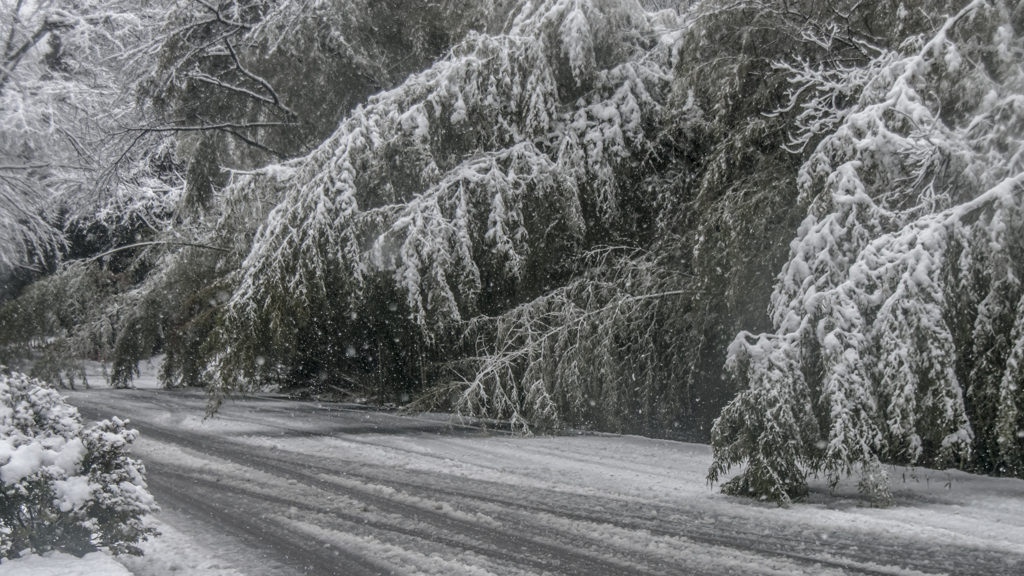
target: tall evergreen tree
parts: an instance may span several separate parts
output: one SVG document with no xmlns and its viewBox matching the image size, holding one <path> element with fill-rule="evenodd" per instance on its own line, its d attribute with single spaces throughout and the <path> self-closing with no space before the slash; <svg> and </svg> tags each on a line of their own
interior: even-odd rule
<svg viewBox="0 0 1024 576">
<path fill-rule="evenodd" d="M 659 40 L 670 13 L 651 16 L 633 2 L 549 2 L 525 6 L 503 35 L 471 34 L 442 61 L 354 111 L 333 136 L 309 156 L 241 180 L 227 191 L 227 198 L 265 196 L 268 188 L 282 189 L 281 199 L 257 234 L 228 307 L 225 332 L 239 341 L 213 363 L 220 382 L 259 382 L 259 372 L 299 353 L 300 333 L 321 333 L 319 357 L 337 358 L 350 347 L 380 357 L 381 349 L 346 340 L 345 328 L 361 317 L 381 283 L 397 293 L 398 322 L 410 322 L 421 347 L 441 346 L 450 352 L 459 322 L 482 313 L 501 312 L 564 281 L 568 270 L 561 261 L 638 215 L 644 203 L 624 172 L 650 162 L 652 146 L 647 137 L 667 88 L 669 47 Z M 261 367 L 254 358 L 273 359 Z"/>
<path fill-rule="evenodd" d="M 894 49 L 881 50 L 867 65 L 824 69 L 807 64 L 784 67 L 794 85 L 793 96 L 806 91 L 815 95 L 802 104 L 793 146 L 815 145 L 799 172 L 800 200 L 808 209 L 772 296 L 773 334 L 740 333 L 730 350 L 728 369 L 740 384 L 738 396 L 725 408 L 712 433 L 716 459 L 708 477 L 714 481 L 732 465 L 746 460 L 746 471 L 726 486 L 727 492 L 759 494 L 784 503 L 804 490 L 804 474 L 823 470 L 833 482 L 858 466 L 875 467 L 878 459 L 900 463 L 961 464 L 969 458 L 977 435 L 998 438 L 985 444 L 1015 450 L 1021 441 L 1005 420 L 1020 400 L 1004 393 L 998 403 L 984 400 L 1001 394 L 1003 382 L 1018 379 L 1016 364 L 1009 360 L 1010 343 L 985 346 L 994 339 L 1008 339 L 1017 307 L 1009 261 L 1020 249 L 1020 117 L 1015 104 L 1021 89 L 1021 60 L 1014 55 L 1013 12 L 1005 5 L 976 1 L 952 13 L 937 30 L 911 35 Z M 895 14 L 897 27 L 911 16 L 902 8 Z M 965 346 L 971 332 L 983 349 Z M 973 402 L 973 415 L 965 403 L 964 388 Z M 992 424 L 1002 416 L 1003 430 Z"/>
</svg>

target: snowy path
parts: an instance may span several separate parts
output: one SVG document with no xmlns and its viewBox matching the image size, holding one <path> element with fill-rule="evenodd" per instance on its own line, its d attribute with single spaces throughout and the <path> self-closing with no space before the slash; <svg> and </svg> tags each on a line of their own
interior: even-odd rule
<svg viewBox="0 0 1024 576">
<path fill-rule="evenodd" d="M 711 452 L 706 446 L 631 437 L 594 436 L 515 438 L 447 424 L 441 417 L 411 417 L 335 405 L 301 403 L 265 398 L 226 403 L 217 419 L 202 422 L 205 397 L 193 392 L 93 390 L 68 394 L 88 420 L 118 414 L 143 432 L 134 451 L 148 466 L 151 490 L 165 510 L 158 518 L 167 531 L 187 539 L 194 551 L 171 550 L 158 540 L 148 546 L 149 557 L 127 564 L 139 576 L 171 573 L 169 554 L 206 556 L 186 566 L 186 573 L 216 575 L 363 574 L 537 574 L 595 576 L 630 574 L 1024 574 L 1024 482 L 920 469 L 892 471 L 898 507 L 886 511 L 859 508 L 855 490 L 844 484 L 834 496 L 818 485 L 807 502 L 785 509 L 719 495 L 703 483 Z"/>
</svg>

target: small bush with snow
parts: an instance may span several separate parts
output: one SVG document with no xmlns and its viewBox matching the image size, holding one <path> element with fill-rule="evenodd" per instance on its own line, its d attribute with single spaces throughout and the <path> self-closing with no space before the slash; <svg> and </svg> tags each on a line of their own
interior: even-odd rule
<svg viewBox="0 0 1024 576">
<path fill-rule="evenodd" d="M 0 558 L 13 558 L 26 548 L 38 553 L 56 550 L 80 556 L 104 547 L 114 554 L 142 555 L 136 544 L 157 532 L 142 523 L 141 517 L 158 509 L 147 489 L 143 464 L 129 457 L 129 447 L 139 433 L 135 430 L 125 429 L 125 422 L 115 418 L 84 427 L 76 408 L 65 403 L 58 393 L 41 382 L 19 373 L 0 373 Z"/>
</svg>

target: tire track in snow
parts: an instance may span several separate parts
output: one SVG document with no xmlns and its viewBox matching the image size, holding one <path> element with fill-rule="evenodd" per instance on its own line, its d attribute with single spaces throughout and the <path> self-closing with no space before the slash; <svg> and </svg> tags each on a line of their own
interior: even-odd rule
<svg viewBox="0 0 1024 576">
<path fill-rule="evenodd" d="M 790 534 L 785 536 L 773 535 L 767 531 L 755 532 L 731 525 L 717 535 L 706 525 L 699 529 L 693 528 L 694 518 L 679 519 L 670 528 L 656 526 L 653 521 L 631 515 L 628 510 L 619 509 L 609 515 L 609 508 L 627 508 L 630 502 L 591 496 L 577 496 L 561 492 L 548 499 L 536 493 L 519 493 L 516 499 L 493 496 L 507 490 L 507 485 L 476 480 L 469 482 L 460 476 L 448 475 L 440 482 L 431 486 L 397 479 L 393 469 L 382 470 L 385 474 L 373 475 L 365 472 L 367 465 L 343 472 L 347 478 L 356 478 L 369 485 L 378 484 L 434 499 L 439 494 L 490 515 L 496 514 L 492 504 L 502 507 L 506 516 L 513 515 L 526 524 L 541 514 L 551 515 L 559 520 L 600 525 L 667 538 L 682 538 L 712 547 L 793 561 L 810 570 L 821 570 L 828 567 L 846 571 L 854 569 L 856 574 L 879 575 L 884 576 L 902 572 L 905 567 L 901 566 L 871 568 L 871 564 L 881 558 L 896 558 L 907 551 L 904 543 L 871 548 L 848 543 L 845 550 L 839 550 L 840 540 L 833 540 L 825 553 L 850 555 L 850 558 L 823 557 L 786 551 L 782 548 L 822 546 L 822 540 L 801 539 Z M 678 517 L 680 513 L 694 512 L 651 503 L 647 508 L 660 510 L 659 517 Z M 302 461 L 301 466 L 311 470 L 320 470 L 322 474 L 339 473 L 334 469 Z M 964 574 L 975 574 L 979 564 L 967 558 L 961 565 Z M 660 568 L 671 574 L 681 574 L 687 567 L 667 565 Z M 602 515 L 584 512 L 598 503 L 606 514 Z M 272 458 L 284 466 L 297 462 L 290 458 Z M 576 498 L 576 502 L 555 506 L 558 500 Z M 552 530 L 551 522 L 544 526 L 535 524 L 535 528 Z M 579 547 L 585 540 L 577 538 L 572 544 Z M 930 567 L 940 573 L 945 573 L 944 567 Z M 702 573 L 690 567 L 685 573 Z M 649 573 L 655 566 L 645 566 L 645 573 Z M 484 490 L 475 484 L 491 484 Z M 775 548 L 765 546 L 765 542 L 777 544 Z M 857 555 L 847 553 L 863 548 Z M 718 574 L 717 568 L 707 574 Z"/>
<path fill-rule="evenodd" d="M 414 519 L 429 526 L 417 536 L 424 541 L 437 541 L 440 537 L 452 545 L 471 550 L 498 562 L 524 568 L 546 571 L 556 568 L 559 574 L 575 576 L 618 576 L 631 567 L 620 563 L 612 563 L 581 554 L 571 546 L 566 546 L 522 534 L 495 529 L 479 522 L 466 521 L 429 507 L 413 506 L 400 500 L 379 495 L 371 486 L 361 489 L 319 477 L 332 475 L 355 476 L 356 472 L 321 467 L 262 454 L 245 446 L 227 442 L 217 447 L 203 446 L 199 448 L 188 442 L 189 438 L 175 438 L 176 434 L 163 430 L 148 429 L 148 437 L 186 447 L 191 451 L 256 469 L 286 479 L 292 479 L 328 493 L 339 494 L 364 503 L 386 513 Z M 529 552 L 516 554 L 510 543 Z M 666 574 L 696 574 L 692 571 L 676 572 Z M 551 559 L 540 563 L 535 558 Z M 659 573 L 651 571 L 651 566 L 645 573 Z"/>
<path fill-rule="evenodd" d="M 98 394 L 72 399 L 88 418 L 115 411 L 132 417 L 143 437 L 298 483 L 308 488 L 362 502 L 382 512 L 372 520 L 335 510 L 327 512 L 305 500 L 242 490 L 228 482 L 212 483 L 206 475 L 168 468 L 157 471 L 164 463 L 146 461 L 156 475 L 175 475 L 176 502 L 189 500 L 180 487 L 189 482 L 224 502 L 218 523 L 245 516 L 245 506 L 228 507 L 233 498 L 247 503 L 250 508 L 273 503 L 275 527 L 297 542 L 282 545 L 277 555 L 286 559 L 305 553 L 304 544 L 332 539 L 349 545 L 349 555 L 362 560 L 391 545 L 425 563 L 437 549 L 449 557 L 461 550 L 492 573 L 542 573 L 590 576 L 629 574 L 698 574 L 751 573 L 758 567 L 742 560 L 812 573 L 825 571 L 861 574 L 949 573 L 954 574 L 1014 574 L 1012 554 L 965 545 L 937 551 L 919 539 L 862 534 L 851 528 L 833 530 L 828 541 L 809 534 L 806 527 L 788 526 L 784 517 L 760 519 L 751 527 L 751 516 L 723 514 L 730 506 L 698 500 L 679 506 L 632 497 L 558 490 L 445 473 L 438 470 L 451 464 L 434 441 L 411 451 L 377 439 L 377 435 L 437 432 L 463 443 L 476 435 L 450 429 L 445 423 L 362 410 L 342 410 L 276 400 L 239 402 L 221 414 L 225 421 L 243 424 L 219 431 L 194 431 L 166 426 L 203 411 L 202 396 L 146 392 L 114 396 L 117 410 L 107 407 Z M 340 436 L 347 442 L 406 454 L 381 465 L 363 455 L 363 461 L 342 461 L 338 456 L 284 451 L 259 445 L 290 438 Z M 692 546 L 733 557 L 716 565 L 710 560 L 687 564 L 685 553 Z M 309 574 L 330 574 L 330 560 L 338 548 L 323 553 L 318 544 L 309 554 L 324 556 L 322 565 Z M 402 461 L 437 462 L 419 470 L 402 465 Z M 366 561 L 367 573 L 388 573 L 378 565 Z M 600 464 L 600 457 L 589 453 L 579 456 L 590 464 Z M 143 416 L 155 409 L 165 414 L 148 423 Z M 475 514 L 491 518 L 492 522 L 467 520 Z M 733 506 L 741 510 L 755 506 L 746 502 Z M 500 461 L 502 449 L 487 456 Z M 315 524 L 295 518 L 316 516 Z M 287 513 L 291 506 L 302 510 L 301 515 Z M 454 509 L 434 510 L 436 502 Z M 241 434 L 253 434 L 255 438 L 235 438 Z M 662 548 L 644 549 L 645 542 Z M 374 433 L 369 439 L 357 434 Z"/>
<path fill-rule="evenodd" d="M 438 532 L 423 531 L 419 538 L 429 542 L 446 533 L 461 537 L 464 544 L 448 536 L 447 541 L 503 564 L 545 572 L 553 571 L 570 576 L 620 576 L 635 567 L 621 562 L 610 562 L 582 554 L 574 547 L 511 532 L 496 530 L 480 523 L 463 521 L 446 514 L 410 505 L 374 494 L 372 490 L 360 490 L 322 479 L 318 475 L 353 475 L 355 471 L 311 466 L 310 464 L 270 457 L 265 452 L 232 441 L 179 431 L 133 421 L 132 425 L 139 429 L 143 436 L 159 442 L 183 447 L 192 452 L 262 471 L 286 479 L 294 479 L 307 485 L 362 501 L 383 511 L 427 523 Z M 644 574 L 699 574 L 690 570 L 663 572 L 647 565 Z M 153 493 L 160 501 L 165 484 L 150 482 Z M 92 408 L 79 408 L 84 416 L 97 419 L 101 413 Z M 157 464 L 151 477 L 175 476 Z M 200 510 L 202 503 L 194 500 L 193 506 Z M 510 544 L 517 544 L 519 554 L 514 552 Z M 181 500 L 180 492 L 171 497 Z"/>
<path fill-rule="evenodd" d="M 364 513 L 343 511 L 331 506 L 318 506 L 300 498 L 291 499 L 285 496 L 275 496 L 224 482 L 181 473 L 163 471 L 165 475 L 175 478 L 177 483 L 187 484 L 203 492 L 230 495 L 231 500 L 249 501 L 254 503 L 253 509 L 265 507 L 269 504 L 278 506 L 278 510 L 264 510 L 261 518 L 275 515 L 292 520 L 314 519 L 321 523 L 325 516 L 331 516 L 335 521 L 321 527 L 330 530 L 342 530 L 360 536 L 370 535 L 388 540 L 387 534 L 402 535 L 407 539 L 393 539 L 395 544 L 407 544 L 411 541 L 421 541 L 429 547 L 446 546 L 453 552 L 470 551 L 480 558 L 499 561 L 498 566 L 505 565 L 512 561 L 524 562 L 541 571 L 551 567 L 544 563 L 522 558 L 514 558 L 509 554 L 429 530 L 433 526 L 421 524 L 418 518 L 403 518 L 404 522 L 388 522 L 394 518 L 383 517 L 365 505 L 361 505 Z"/>
<path fill-rule="evenodd" d="M 375 476 L 364 472 L 369 466 L 362 464 L 330 468 L 306 461 L 301 455 L 276 451 L 277 455 L 229 440 L 211 439 L 202 435 L 151 425 L 138 425 L 144 436 L 218 459 L 261 470 L 280 477 L 300 480 L 305 484 L 358 499 L 390 513 L 415 517 L 442 531 L 431 534 L 428 538 L 435 539 L 445 532 L 456 534 L 470 541 L 447 540 L 453 545 L 466 548 L 499 562 L 519 567 L 576 576 L 615 576 L 629 572 L 649 574 L 721 574 L 726 567 L 712 563 L 701 570 L 664 559 L 658 562 L 643 550 L 616 549 L 616 555 L 609 555 L 600 546 L 607 543 L 573 535 L 571 531 L 557 530 L 557 524 L 538 525 L 531 516 L 544 512 L 565 520 L 611 526 L 629 531 L 642 530 L 650 535 L 691 540 L 697 543 L 742 553 L 747 558 L 732 559 L 753 571 L 759 556 L 768 556 L 797 562 L 798 567 L 814 572 L 826 567 L 850 570 L 850 562 L 813 558 L 751 545 L 751 538 L 736 538 L 735 534 L 718 537 L 687 530 L 678 533 L 612 522 L 608 518 L 487 496 L 476 496 L 475 501 L 504 505 L 507 524 L 533 524 L 532 528 L 548 532 L 542 540 L 459 521 L 445 515 L 406 505 L 373 494 L 370 488 L 359 490 L 315 477 L 319 475 L 357 478 L 363 482 L 429 494 L 436 489 L 457 500 L 466 500 L 467 495 L 454 490 L 401 481 L 394 477 L 395 469 L 383 469 Z M 892 571 L 878 571 L 862 568 L 854 573 L 888 576 Z M 509 553 L 513 544 L 530 552 L 528 557 Z M 499 493 L 508 486 L 494 484 L 488 492 Z M 536 556 L 552 559 L 553 564 L 537 563 Z M 450 482 L 466 481 L 458 477 L 447 477 Z M 484 546 L 471 544 L 473 540 L 485 542 Z M 554 538 L 569 540 L 560 544 Z M 616 556 L 629 558 L 616 562 Z M 510 515 L 519 521 L 508 522 Z"/>
<path fill-rule="evenodd" d="M 368 565 L 365 559 L 339 551 L 326 551 L 319 547 L 310 545 L 307 536 L 284 529 L 268 530 L 268 523 L 262 518 L 252 516 L 250 503 L 244 500 L 239 502 L 225 497 L 225 492 L 207 491 L 195 492 L 196 483 L 159 465 L 155 465 L 147 480 L 153 494 L 158 496 L 158 502 L 163 506 L 169 506 L 211 525 L 220 532 L 237 540 L 251 550 L 262 552 L 265 560 L 276 564 L 266 574 L 283 575 L 282 571 L 297 574 L 313 574 L 329 576 L 376 576 L 389 573 L 378 566 Z"/>
</svg>

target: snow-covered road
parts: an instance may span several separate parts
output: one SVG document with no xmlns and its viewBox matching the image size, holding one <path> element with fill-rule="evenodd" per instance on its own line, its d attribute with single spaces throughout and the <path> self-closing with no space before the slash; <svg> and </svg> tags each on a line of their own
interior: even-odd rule
<svg viewBox="0 0 1024 576">
<path fill-rule="evenodd" d="M 592 435 L 522 438 L 456 425 L 439 416 L 408 416 L 347 406 L 252 398 L 226 403 L 216 418 L 204 421 L 205 396 L 192 392 L 98 389 L 67 393 L 86 419 L 125 416 L 143 433 L 133 452 L 147 464 L 151 491 L 163 508 L 158 520 L 173 546 L 158 539 L 147 546 L 148 558 L 126 563 L 139 576 L 177 572 L 204 575 L 385 574 L 494 575 L 545 574 L 596 576 L 630 574 L 1024 574 L 1024 481 L 980 477 L 953 471 L 890 469 L 897 506 L 886 511 L 859 507 L 853 480 L 831 495 L 823 483 L 812 484 L 812 497 L 787 509 L 720 495 L 704 483 L 711 452 L 707 446 L 624 436 Z"/>
</svg>

